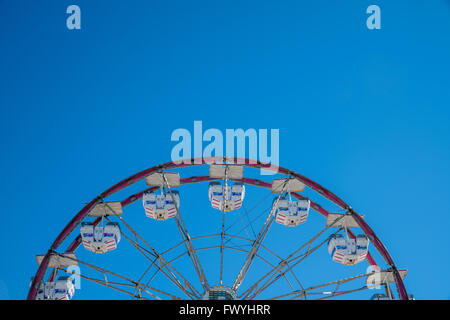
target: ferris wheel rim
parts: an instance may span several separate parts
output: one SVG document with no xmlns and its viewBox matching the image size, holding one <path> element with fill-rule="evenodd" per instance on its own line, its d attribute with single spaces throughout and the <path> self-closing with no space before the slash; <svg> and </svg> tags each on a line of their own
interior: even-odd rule
<svg viewBox="0 0 450 320">
<path fill-rule="evenodd" d="M 369 238 L 386 263 L 389 265 L 392 270 L 399 297 L 402 300 L 408 300 L 408 295 L 401 276 L 393 260 L 386 247 L 362 217 L 350 206 L 346 202 L 330 191 L 313 180 L 294 171 L 280 166 L 275 166 L 269 163 L 262 163 L 262 161 L 245 158 L 213 157 L 203 157 L 199 158 L 190 158 L 177 161 L 168 162 L 145 169 L 115 184 L 96 197 L 84 206 L 69 222 L 64 229 L 60 232 L 43 258 L 33 279 L 27 297 L 28 300 L 33 300 L 36 296 L 38 284 L 42 281 L 46 272 L 50 256 L 57 249 L 82 221 L 86 217 L 88 213 L 97 203 L 127 187 L 140 181 L 152 173 L 167 169 L 174 169 L 219 163 L 229 163 L 241 165 L 252 168 L 267 170 L 297 178 L 307 186 L 313 190 L 345 210 L 352 215 L 361 229 Z M 183 184 L 205 182 L 215 180 L 207 176 L 196 176 L 188 178 L 192 180 Z M 139 199 L 137 195 L 159 187 L 152 187 L 126 198 L 124 202 L 128 201 L 127 205 Z M 268 187 L 261 185 L 262 180 L 246 178 L 246 182 L 258 187 Z M 75 240 L 66 251 L 74 252 L 78 247 L 73 247 Z M 367 259 L 370 265 L 377 264 L 369 254 Z M 329 212 L 317 205 L 324 211 L 318 212 L 326 216 Z M 295 197 L 303 197 L 299 194 L 293 193 Z"/>
</svg>

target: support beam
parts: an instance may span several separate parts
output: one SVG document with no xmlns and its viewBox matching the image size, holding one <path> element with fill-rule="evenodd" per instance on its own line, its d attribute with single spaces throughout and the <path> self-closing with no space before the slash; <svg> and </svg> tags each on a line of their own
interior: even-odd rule
<svg viewBox="0 0 450 320">
<path fill-rule="evenodd" d="M 167 195 L 165 189 L 166 186 L 175 206 L 177 213 L 175 219 L 179 230 L 182 237 L 185 241 L 184 243 L 186 248 L 189 252 L 189 256 L 195 269 L 203 288 L 205 292 L 209 289 L 209 285 L 206 277 L 193 245 L 190 236 L 182 218 L 179 208 L 172 193 L 170 185 L 164 172 L 162 172 L 162 177 L 164 181 L 165 185 L 162 190 L 163 190 L 165 196 Z"/>
<path fill-rule="evenodd" d="M 266 219 L 257 237 L 254 242 L 249 254 L 245 260 L 243 265 L 233 284 L 232 288 L 236 293 L 243 281 L 258 251 L 270 228 L 275 218 L 275 210 L 284 191 L 286 190 L 287 184 L 289 180 L 286 180 L 281 190 L 279 195 L 276 200 L 273 204 L 269 214 Z"/>
</svg>

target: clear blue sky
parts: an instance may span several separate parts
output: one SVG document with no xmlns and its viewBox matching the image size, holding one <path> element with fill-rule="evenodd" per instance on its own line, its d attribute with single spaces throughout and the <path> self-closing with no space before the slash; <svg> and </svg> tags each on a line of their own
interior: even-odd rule
<svg viewBox="0 0 450 320">
<path fill-rule="evenodd" d="M 21 299 L 26 297 L 29 280 L 36 270 L 35 254 L 44 253 L 62 228 L 83 205 L 111 185 L 140 170 L 170 160 L 172 130 L 179 128 L 193 129 L 193 120 L 202 120 L 204 128 L 280 129 L 280 164 L 312 178 L 333 191 L 361 213 L 385 243 L 399 267 L 410 270 L 404 284 L 419 299 L 450 299 L 450 283 L 447 274 L 449 264 L 450 98 L 450 2 L 442 0 L 422 1 L 239 1 L 27 1 L 0 0 L 0 135 L 1 155 L 0 299 Z M 66 27 L 66 7 L 77 3 L 82 9 L 82 30 L 70 32 Z M 382 30 L 367 30 L 365 10 L 371 3 L 381 6 Z M 138 204 L 134 212 L 144 215 Z M 206 188 L 200 197 L 206 202 Z"/>
</svg>

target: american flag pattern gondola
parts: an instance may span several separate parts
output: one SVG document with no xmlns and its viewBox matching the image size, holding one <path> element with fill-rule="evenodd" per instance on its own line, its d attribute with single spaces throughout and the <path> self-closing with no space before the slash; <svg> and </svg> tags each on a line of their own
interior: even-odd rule
<svg viewBox="0 0 450 320">
<path fill-rule="evenodd" d="M 120 228 L 118 223 L 114 222 L 110 222 L 105 225 L 105 227 L 99 226 L 94 226 L 93 223 L 87 222 L 83 222 L 80 231 L 82 238 L 82 242 L 85 249 L 91 251 L 95 253 L 105 253 L 116 249 L 118 244 L 120 241 Z"/>
<path fill-rule="evenodd" d="M 359 235 L 354 239 L 348 239 L 340 234 L 336 234 L 330 238 L 328 245 L 328 250 L 333 260 L 334 261 L 346 265 L 354 265 L 366 259 L 368 251 L 369 239 L 364 235 Z"/>
<path fill-rule="evenodd" d="M 297 226 L 306 222 L 309 212 L 310 204 L 310 200 L 291 200 L 283 199 L 278 201 L 278 203 L 275 209 L 276 218 L 276 222 L 283 225 L 288 226 Z"/>
<path fill-rule="evenodd" d="M 171 191 L 171 193 L 162 194 L 158 195 L 154 192 L 148 192 L 143 195 L 143 204 L 146 216 L 153 219 L 158 220 L 166 220 L 175 217 L 177 213 L 177 206 L 179 209 L 180 203 L 179 193 L 176 191 Z"/>
<path fill-rule="evenodd" d="M 229 212 L 241 208 L 245 195 L 245 186 L 241 183 L 235 183 L 231 186 L 228 186 L 225 194 L 225 187 L 219 182 L 211 182 L 209 186 L 209 197 L 212 207 L 218 210 Z"/>
</svg>

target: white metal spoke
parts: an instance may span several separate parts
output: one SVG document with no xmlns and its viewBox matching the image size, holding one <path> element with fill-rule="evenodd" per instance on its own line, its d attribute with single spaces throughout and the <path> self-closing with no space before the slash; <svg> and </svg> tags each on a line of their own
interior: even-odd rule
<svg viewBox="0 0 450 320">
<path fill-rule="evenodd" d="M 185 243 L 186 248 L 189 252 L 189 256 L 195 269 L 204 290 L 205 291 L 209 290 L 209 285 L 200 262 L 196 253 L 189 234 L 183 220 L 179 209 L 172 192 L 170 186 L 163 171 L 162 175 L 164 183 L 167 188 L 176 209 L 177 213 L 175 218 L 177 226 L 183 239 L 185 240 L 184 245 Z M 166 195 L 165 188 L 163 188 L 164 195 Z"/>
<path fill-rule="evenodd" d="M 169 293 L 163 291 L 159 289 L 148 286 L 141 283 L 128 277 L 124 276 L 101 267 L 99 267 L 79 259 L 76 259 L 66 255 L 55 252 L 56 255 L 60 256 L 86 266 L 100 273 L 104 276 L 104 280 L 95 280 L 98 282 L 103 282 L 108 285 L 112 283 L 116 285 L 124 285 L 132 287 L 141 287 L 141 289 L 148 289 L 157 292 L 161 293 L 175 299 L 179 298 Z M 108 274 L 126 281 L 133 285 L 122 284 L 124 283 L 111 282 L 107 280 L 107 274 Z M 82 277 L 87 277 L 80 274 L 76 274 Z M 88 279 L 93 279 L 92 277 Z M 152 295 L 152 293 L 148 293 Z M 135 294 L 130 294 L 133 295 Z"/>
<path fill-rule="evenodd" d="M 195 288 L 181 273 L 168 262 L 166 261 L 164 257 L 160 254 L 141 236 L 121 217 L 118 217 L 124 224 L 135 236 L 139 238 L 149 247 L 151 251 L 157 259 L 159 263 L 157 266 L 160 271 L 181 290 L 189 297 L 192 299 L 199 298 L 200 296 L 199 292 Z M 183 283 L 177 278 L 180 277 L 183 281 Z M 187 291 L 187 286 L 191 290 Z M 151 259 L 148 260 L 152 261 Z"/>
<path fill-rule="evenodd" d="M 270 300 L 274 300 L 284 298 L 297 299 L 303 297 L 304 297 L 309 294 L 320 294 L 318 293 L 310 293 L 310 291 L 330 286 L 335 285 L 336 285 L 335 289 L 331 292 L 329 294 L 332 294 L 333 292 L 337 292 L 337 289 L 343 284 L 348 283 L 355 280 L 369 276 L 372 273 L 366 273 L 368 274 L 363 274 L 351 277 L 333 281 L 317 285 L 312 286 L 305 289 L 293 291 L 288 293 L 277 296 L 273 298 L 269 298 Z M 322 292 L 321 294 L 327 294 L 327 293 Z"/>
<path fill-rule="evenodd" d="M 222 228 L 221 237 L 220 256 L 221 254 L 220 263 L 220 280 L 219 282 L 221 286 L 223 283 L 223 267 L 224 247 L 225 226 L 225 203 L 228 199 L 228 182 L 227 175 L 229 169 L 227 165 L 225 168 L 224 185 L 223 200 L 224 198 L 222 205 Z"/>
<path fill-rule="evenodd" d="M 332 298 L 338 296 L 346 294 L 348 294 L 364 290 L 368 289 L 367 285 L 356 289 L 348 290 L 337 292 L 333 292 L 329 295 L 325 297 L 318 298 L 317 300 L 323 300 Z M 315 293 L 309 293 L 310 295 Z M 316 293 L 318 294 L 324 294 L 322 293 Z"/>
<path fill-rule="evenodd" d="M 277 206 L 282 195 L 286 188 L 288 180 L 286 180 L 280 193 L 276 200 L 272 205 L 270 212 L 265 221 L 257 237 L 254 242 L 252 247 L 246 259 L 245 260 L 243 265 L 233 284 L 232 289 L 237 292 L 245 277 L 254 259 L 256 254 L 261 246 L 261 245 L 267 234 L 274 220 L 274 213 Z"/>
<path fill-rule="evenodd" d="M 264 275 L 252 285 L 244 292 L 239 296 L 244 299 L 247 298 L 254 298 L 270 285 L 274 282 L 270 282 L 277 273 L 284 273 L 290 270 L 301 261 L 308 256 L 314 251 L 318 249 L 326 240 L 319 244 L 313 251 L 311 248 L 312 243 L 328 230 L 332 226 L 327 226 L 316 235 L 298 248 L 294 251 L 286 258 L 280 261 L 278 265 Z M 306 252 L 297 256 L 295 255 L 305 248 L 307 248 Z M 292 265 L 289 264 L 300 258 L 302 258 L 301 260 L 296 262 Z M 259 284 L 268 277 L 270 277 L 264 282 L 263 286 Z M 334 233 L 340 232 L 339 230 Z M 285 271 L 281 271 L 287 268 Z M 254 293 L 251 295 L 252 291 Z"/>
</svg>

